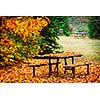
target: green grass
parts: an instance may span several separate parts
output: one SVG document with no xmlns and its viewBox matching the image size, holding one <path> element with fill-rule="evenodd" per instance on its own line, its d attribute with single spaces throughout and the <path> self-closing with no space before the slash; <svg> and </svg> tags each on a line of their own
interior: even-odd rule
<svg viewBox="0 0 100 100">
<path fill-rule="evenodd" d="M 83 38 L 76 38 L 72 37 L 60 36 L 58 42 L 59 44 L 63 46 L 63 49 L 61 50 L 66 51 L 70 52 L 68 51 L 73 52 L 79 52 L 85 56 L 91 59 L 95 60 L 100 61 L 100 40 L 95 39 Z"/>
</svg>

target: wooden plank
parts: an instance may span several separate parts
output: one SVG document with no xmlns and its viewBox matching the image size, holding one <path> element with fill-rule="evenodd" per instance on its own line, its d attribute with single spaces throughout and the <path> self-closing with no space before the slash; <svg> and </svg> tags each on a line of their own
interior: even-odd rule
<svg viewBox="0 0 100 100">
<path fill-rule="evenodd" d="M 77 55 L 64 56 L 34 56 L 33 59 L 57 59 L 57 58 L 61 59 L 66 58 L 79 57 L 84 56 L 80 54 L 79 55 L 75 54 Z"/>
<path fill-rule="evenodd" d="M 49 65 L 49 63 L 46 64 L 28 64 L 29 67 L 38 67 L 42 66 Z M 50 63 L 52 65 L 56 65 L 58 63 Z M 62 62 L 57 62 L 60 63 Z"/>
<path fill-rule="evenodd" d="M 37 65 L 33 64 L 28 64 L 29 67 L 38 67 L 48 65 L 46 64 L 41 64 Z"/>
<path fill-rule="evenodd" d="M 64 67 L 76 67 L 83 66 L 87 66 L 91 64 L 92 63 L 88 63 L 84 64 L 74 64 L 68 65 L 64 65 Z"/>
</svg>

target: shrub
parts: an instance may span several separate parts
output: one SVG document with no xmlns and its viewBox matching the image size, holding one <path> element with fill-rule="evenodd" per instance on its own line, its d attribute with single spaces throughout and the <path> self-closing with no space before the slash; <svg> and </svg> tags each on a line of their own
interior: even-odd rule
<svg viewBox="0 0 100 100">
<path fill-rule="evenodd" d="M 5 18 L 4 22 L 3 20 L 2 23 L 1 30 L 2 28 L 2 30 L 0 34 L 0 45 L 1 51 L 0 55 L 1 59 L 1 65 L 6 65 L 10 63 L 10 61 L 18 59 L 21 59 L 34 56 L 34 55 L 38 55 L 39 53 L 42 49 L 40 47 L 42 39 L 42 37 L 40 33 L 42 29 L 48 25 L 49 19 L 46 17 L 39 17 L 41 18 L 37 17 L 38 18 L 23 16 L 25 17 L 21 17 Z"/>
<path fill-rule="evenodd" d="M 100 16 L 91 16 L 90 18 L 89 16 L 89 21 L 88 25 L 89 31 L 89 37 L 92 38 L 100 38 Z"/>
</svg>

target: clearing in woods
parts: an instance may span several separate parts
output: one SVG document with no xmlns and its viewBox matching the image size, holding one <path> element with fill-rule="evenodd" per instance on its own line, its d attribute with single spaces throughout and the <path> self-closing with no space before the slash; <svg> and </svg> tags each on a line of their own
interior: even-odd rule
<svg viewBox="0 0 100 100">
<path fill-rule="evenodd" d="M 63 36 L 59 36 L 58 44 L 59 42 L 60 46 L 61 44 L 63 48 L 62 49 L 63 51 L 78 52 L 79 52 L 85 56 L 91 58 L 93 60 L 99 61 L 100 59 L 100 40 L 95 39 L 83 38 L 79 38 L 69 37 Z"/>
</svg>

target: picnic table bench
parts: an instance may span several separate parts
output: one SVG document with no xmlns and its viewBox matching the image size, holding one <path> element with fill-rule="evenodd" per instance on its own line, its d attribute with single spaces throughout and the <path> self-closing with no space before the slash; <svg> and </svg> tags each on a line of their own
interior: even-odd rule
<svg viewBox="0 0 100 100">
<path fill-rule="evenodd" d="M 72 70 L 73 78 L 75 78 L 75 71 L 76 67 L 88 66 L 87 67 L 87 76 L 89 73 L 89 65 L 92 63 L 86 63 L 88 62 L 80 64 L 75 64 L 75 59 L 73 58 L 77 57 L 81 57 L 84 55 L 78 54 L 72 54 L 72 55 L 58 56 L 35 56 L 31 58 L 35 59 L 39 60 L 38 59 L 42 60 L 46 59 L 44 60 L 48 60 L 48 63 L 42 63 L 44 64 L 39 63 L 41 64 L 35 64 L 34 62 L 34 64 L 27 62 L 27 63 L 23 61 L 24 64 L 28 64 L 29 67 L 33 67 L 33 77 L 35 77 L 35 67 L 39 67 L 48 65 L 49 67 L 49 78 L 51 76 L 52 72 L 52 65 L 56 65 L 54 71 L 54 73 L 55 71 L 58 77 L 58 74 L 59 66 L 58 66 L 61 62 L 58 60 L 63 59 L 64 61 L 64 66 L 63 64 L 64 72 L 65 75 L 67 70 Z M 69 65 L 67 61 L 67 59 L 68 59 L 71 58 L 72 60 L 72 64 Z M 17 61 L 16 62 L 16 63 L 20 63 L 20 60 L 19 60 Z M 56 60 L 56 62 L 52 62 L 51 60 Z"/>
<path fill-rule="evenodd" d="M 46 66 L 44 65 L 49 65 L 49 78 L 51 76 L 52 70 L 52 65 L 56 65 L 55 69 L 58 77 L 58 68 L 59 70 L 58 66 L 60 62 L 61 63 L 60 61 L 59 63 L 59 59 L 64 59 L 65 65 L 67 65 L 67 63 L 66 59 L 71 58 L 72 60 L 72 64 L 74 64 L 74 59 L 75 57 L 79 57 L 83 56 L 79 54 L 77 55 L 63 56 L 34 56 L 33 59 L 43 59 L 41 60 L 45 59 L 50 61 L 49 62 L 46 64 L 28 64 L 29 67 L 33 67 L 33 77 L 35 77 L 35 67 Z M 52 63 L 51 60 L 53 60 L 54 59 L 57 61 L 54 63 Z"/>
<path fill-rule="evenodd" d="M 50 65 L 49 64 L 49 63 L 45 64 L 37 64 L 39 65 L 32 64 L 28 64 L 29 67 L 33 67 L 33 77 L 35 77 L 35 67 L 39 67 L 49 65 L 50 66 L 55 65 L 57 65 L 57 63 L 50 63 Z M 51 69 L 51 68 L 49 68 L 49 75 L 50 77 Z M 60 62 L 58 62 L 59 65 Z"/>
<path fill-rule="evenodd" d="M 75 69 L 76 67 L 87 66 L 87 75 L 89 75 L 89 65 L 92 63 L 84 63 L 82 64 L 77 64 L 65 65 L 63 66 L 65 70 L 64 69 L 64 74 L 66 74 L 66 70 L 72 70 L 73 78 L 75 78 Z"/>
</svg>

